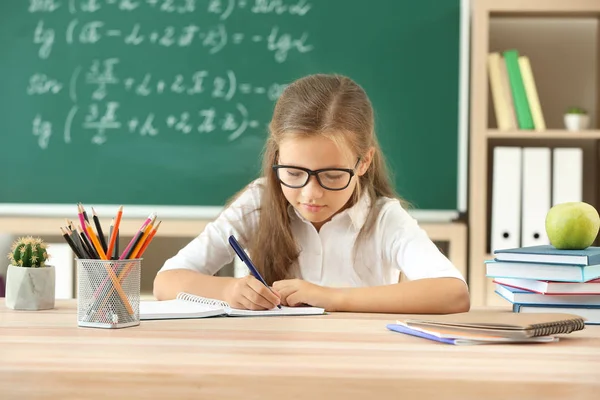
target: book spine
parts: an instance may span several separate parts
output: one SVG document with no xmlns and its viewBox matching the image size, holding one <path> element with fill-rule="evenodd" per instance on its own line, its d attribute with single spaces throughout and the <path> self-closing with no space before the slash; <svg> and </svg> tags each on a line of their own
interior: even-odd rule
<svg viewBox="0 0 600 400">
<path fill-rule="evenodd" d="M 520 69 L 526 94 L 532 117 L 534 126 L 536 131 L 544 131 L 546 127 L 536 86 L 530 62 L 528 56 L 520 56 L 518 59 Z"/>
<path fill-rule="evenodd" d="M 499 130 L 504 131 L 512 129 L 516 129 L 516 125 L 513 125 L 511 120 L 510 109 L 512 106 L 512 99 L 508 97 L 511 93 L 505 92 L 502 82 L 502 71 L 501 64 L 504 62 L 499 53 L 495 52 L 488 55 L 488 69 L 489 79 L 494 109 Z"/>
<path fill-rule="evenodd" d="M 534 129 L 534 124 L 529 106 L 525 89 L 520 69 L 518 59 L 519 56 L 517 50 L 508 50 L 503 53 L 508 73 L 510 85 L 513 97 L 519 128 L 522 129 L 530 130 Z"/>
</svg>

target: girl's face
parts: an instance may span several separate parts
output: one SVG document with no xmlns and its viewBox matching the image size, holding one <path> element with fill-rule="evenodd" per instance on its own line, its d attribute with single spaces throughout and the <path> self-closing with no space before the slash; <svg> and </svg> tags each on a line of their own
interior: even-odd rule
<svg viewBox="0 0 600 400">
<path fill-rule="evenodd" d="M 277 164 L 305 168 L 313 171 L 330 168 L 341 168 L 354 170 L 355 174 L 345 189 L 333 191 L 324 188 L 319 183 L 316 176 L 311 175 L 306 185 L 300 188 L 292 188 L 281 184 L 282 191 L 288 201 L 304 218 L 312 223 L 318 230 L 336 214 L 344 209 L 356 187 L 358 176 L 366 172 L 366 168 L 360 168 L 366 164 L 362 162 L 357 166 L 358 157 L 345 144 L 341 144 L 346 148 L 341 148 L 330 139 L 320 136 L 284 139 L 279 148 Z M 348 175 L 342 172 L 332 171 L 320 173 L 321 182 L 332 187 L 344 186 L 348 181 Z M 300 186 L 305 180 L 305 173 L 299 170 L 287 169 L 279 169 L 279 177 Z"/>
</svg>

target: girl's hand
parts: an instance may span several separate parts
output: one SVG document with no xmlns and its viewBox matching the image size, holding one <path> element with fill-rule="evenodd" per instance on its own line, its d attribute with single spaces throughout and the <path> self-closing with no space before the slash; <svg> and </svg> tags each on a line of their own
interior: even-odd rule
<svg viewBox="0 0 600 400">
<path fill-rule="evenodd" d="M 232 308 L 254 310 L 267 310 L 276 307 L 280 302 L 280 296 L 276 290 L 272 291 L 251 275 L 241 278 L 233 280 L 229 286 L 225 289 L 225 299 Z"/>
<path fill-rule="evenodd" d="M 328 310 L 333 310 L 333 300 L 334 290 L 330 288 L 319 286 L 300 279 L 291 279 L 274 282 L 273 286 L 277 291 L 281 297 L 281 301 L 283 305 L 294 307 L 306 304 L 311 306 L 324 308 Z"/>
</svg>

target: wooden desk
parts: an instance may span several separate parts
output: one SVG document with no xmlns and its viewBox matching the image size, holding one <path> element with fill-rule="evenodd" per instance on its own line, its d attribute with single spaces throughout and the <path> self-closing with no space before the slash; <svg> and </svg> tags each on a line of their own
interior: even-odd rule
<svg viewBox="0 0 600 400">
<path fill-rule="evenodd" d="M 203 398 L 248 399 L 351 399 L 415 398 L 421 400 L 430 398 L 487 400 L 494 399 L 597 399 L 600 388 L 600 327 L 592 327 L 563 337 L 559 343 L 522 345 L 450 346 L 388 331 L 384 325 L 395 320 L 395 315 L 337 314 L 318 316 L 268 318 L 221 318 L 167 321 L 142 321 L 140 327 L 112 330 L 76 327 L 75 301 L 58 301 L 56 309 L 42 312 L 17 312 L 0 307 L 0 399 L 75 399 L 140 398 L 199 399 Z"/>
</svg>

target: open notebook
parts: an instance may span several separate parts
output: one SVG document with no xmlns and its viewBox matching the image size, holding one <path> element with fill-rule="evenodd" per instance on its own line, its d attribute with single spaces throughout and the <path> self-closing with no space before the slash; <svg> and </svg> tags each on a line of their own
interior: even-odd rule
<svg viewBox="0 0 600 400">
<path fill-rule="evenodd" d="M 324 309 L 315 307 L 288 307 L 282 306 L 282 309 L 275 308 L 270 310 L 258 311 L 231 308 L 227 302 L 202 297 L 185 293 L 179 293 L 175 299 L 162 301 L 140 301 L 140 320 L 165 319 L 202 318 L 206 317 L 223 316 L 272 316 L 295 315 L 316 315 L 324 313 Z"/>
</svg>

